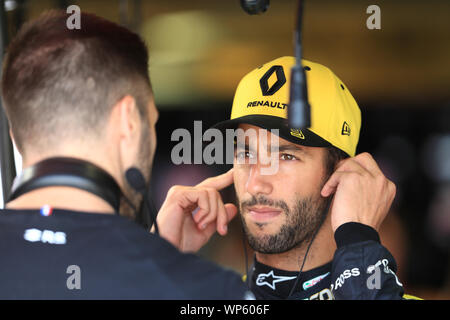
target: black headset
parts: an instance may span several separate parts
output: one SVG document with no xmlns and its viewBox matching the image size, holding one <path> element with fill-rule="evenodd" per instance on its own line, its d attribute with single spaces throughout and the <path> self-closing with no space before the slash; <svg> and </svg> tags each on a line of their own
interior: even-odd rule
<svg viewBox="0 0 450 320">
<path fill-rule="evenodd" d="M 90 162 L 83 160 L 73 158 L 61 157 L 56 157 L 43 160 L 34 165 L 23 170 L 21 174 L 15 178 L 8 201 L 12 201 L 24 194 L 40 188 L 56 186 L 63 186 L 77 188 L 91 193 L 101 198 L 113 207 L 114 211 L 118 216 L 120 209 L 120 202 L 122 197 L 128 202 L 135 212 L 135 221 L 148 230 L 155 224 L 155 229 L 158 234 L 158 228 L 156 222 L 156 211 L 148 194 L 148 187 L 142 174 L 137 168 L 131 168 L 127 170 L 126 175 L 127 180 L 131 187 L 144 196 L 140 210 L 137 210 L 127 198 L 123 194 L 119 186 L 115 180 L 109 173 Z M 145 206 L 148 210 L 145 214 Z"/>
</svg>

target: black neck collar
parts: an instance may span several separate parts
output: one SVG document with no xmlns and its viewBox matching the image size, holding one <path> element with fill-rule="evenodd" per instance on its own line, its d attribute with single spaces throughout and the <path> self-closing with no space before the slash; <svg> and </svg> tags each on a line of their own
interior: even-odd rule
<svg viewBox="0 0 450 320">
<path fill-rule="evenodd" d="M 255 257 L 253 266 L 250 273 L 250 286 L 252 290 L 261 291 L 268 295 L 270 295 L 282 299 L 287 299 L 299 273 L 296 271 L 288 271 L 274 268 L 258 262 Z M 330 277 L 331 266 L 331 262 L 330 262 L 316 268 L 302 272 L 300 280 L 295 288 L 294 292 L 304 292 L 313 287 L 322 280 Z"/>
</svg>

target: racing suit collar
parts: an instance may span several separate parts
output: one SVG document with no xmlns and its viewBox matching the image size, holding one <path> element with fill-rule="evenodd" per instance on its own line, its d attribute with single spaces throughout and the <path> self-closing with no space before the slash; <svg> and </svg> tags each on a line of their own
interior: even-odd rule
<svg viewBox="0 0 450 320">
<path fill-rule="evenodd" d="M 253 292 L 257 292 L 266 297 L 272 297 L 275 299 L 287 299 L 299 273 L 295 271 L 288 271 L 274 268 L 259 262 L 255 259 L 251 270 L 250 279 L 250 286 Z M 331 265 L 331 260 L 330 262 L 316 268 L 302 272 L 300 280 L 297 284 L 294 292 L 304 292 L 318 284 L 322 280 L 330 277 Z"/>
</svg>

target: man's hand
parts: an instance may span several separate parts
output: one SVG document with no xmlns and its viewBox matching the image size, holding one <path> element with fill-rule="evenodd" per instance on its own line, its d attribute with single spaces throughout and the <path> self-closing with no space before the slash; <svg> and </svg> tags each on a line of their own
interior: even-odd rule
<svg viewBox="0 0 450 320">
<path fill-rule="evenodd" d="M 232 184 L 233 182 L 233 168 L 226 173 L 215 177 L 208 178 L 194 187 L 184 186 L 174 186 L 169 190 L 166 198 L 158 214 L 157 221 L 160 235 L 182 251 L 187 252 L 195 252 L 201 248 L 210 238 L 216 230 L 223 236 L 227 234 L 227 226 L 237 213 L 237 207 L 230 203 L 224 204 L 218 191 Z"/>
<path fill-rule="evenodd" d="M 396 188 L 394 184 L 385 177 L 370 154 L 366 153 L 362 153 L 354 157 L 343 160 L 337 164 L 336 170 L 322 188 L 321 195 L 326 198 L 334 193 L 334 198 L 331 205 L 331 220 L 333 232 L 341 225 L 348 222 L 358 222 L 372 227 L 378 231 L 381 224 L 389 210 L 396 193 Z"/>
</svg>

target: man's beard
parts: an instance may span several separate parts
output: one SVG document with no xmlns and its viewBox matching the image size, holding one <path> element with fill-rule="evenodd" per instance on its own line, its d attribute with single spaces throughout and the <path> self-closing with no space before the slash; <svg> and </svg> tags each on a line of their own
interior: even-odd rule
<svg viewBox="0 0 450 320">
<path fill-rule="evenodd" d="M 256 252 L 268 254 L 276 254 L 286 252 L 296 247 L 300 247 L 304 243 L 312 238 L 314 234 L 321 226 L 327 215 L 328 203 L 328 199 L 319 198 L 314 201 L 312 197 L 302 198 L 297 198 L 295 202 L 294 208 L 290 208 L 283 200 L 279 200 L 275 201 L 263 196 L 253 197 L 247 201 L 240 202 L 241 219 L 249 244 Z M 244 219 L 244 212 L 248 212 L 248 208 L 257 205 L 267 205 L 276 208 L 281 209 L 285 215 L 286 221 L 281 227 L 278 233 L 269 235 L 257 236 L 251 233 Z"/>
<path fill-rule="evenodd" d="M 141 145 L 138 156 L 137 163 L 134 165 L 143 175 L 147 185 L 148 185 L 150 180 L 152 160 L 151 149 L 150 142 L 151 144 L 150 132 L 148 124 L 143 124 L 143 128 L 141 132 Z M 143 198 L 141 194 L 140 194 L 129 185 L 124 172 L 123 174 L 125 183 L 123 192 L 124 194 L 121 198 L 121 202 L 120 211 L 121 215 L 132 218 L 136 218 L 136 211 L 138 211 L 143 204 Z"/>
</svg>

